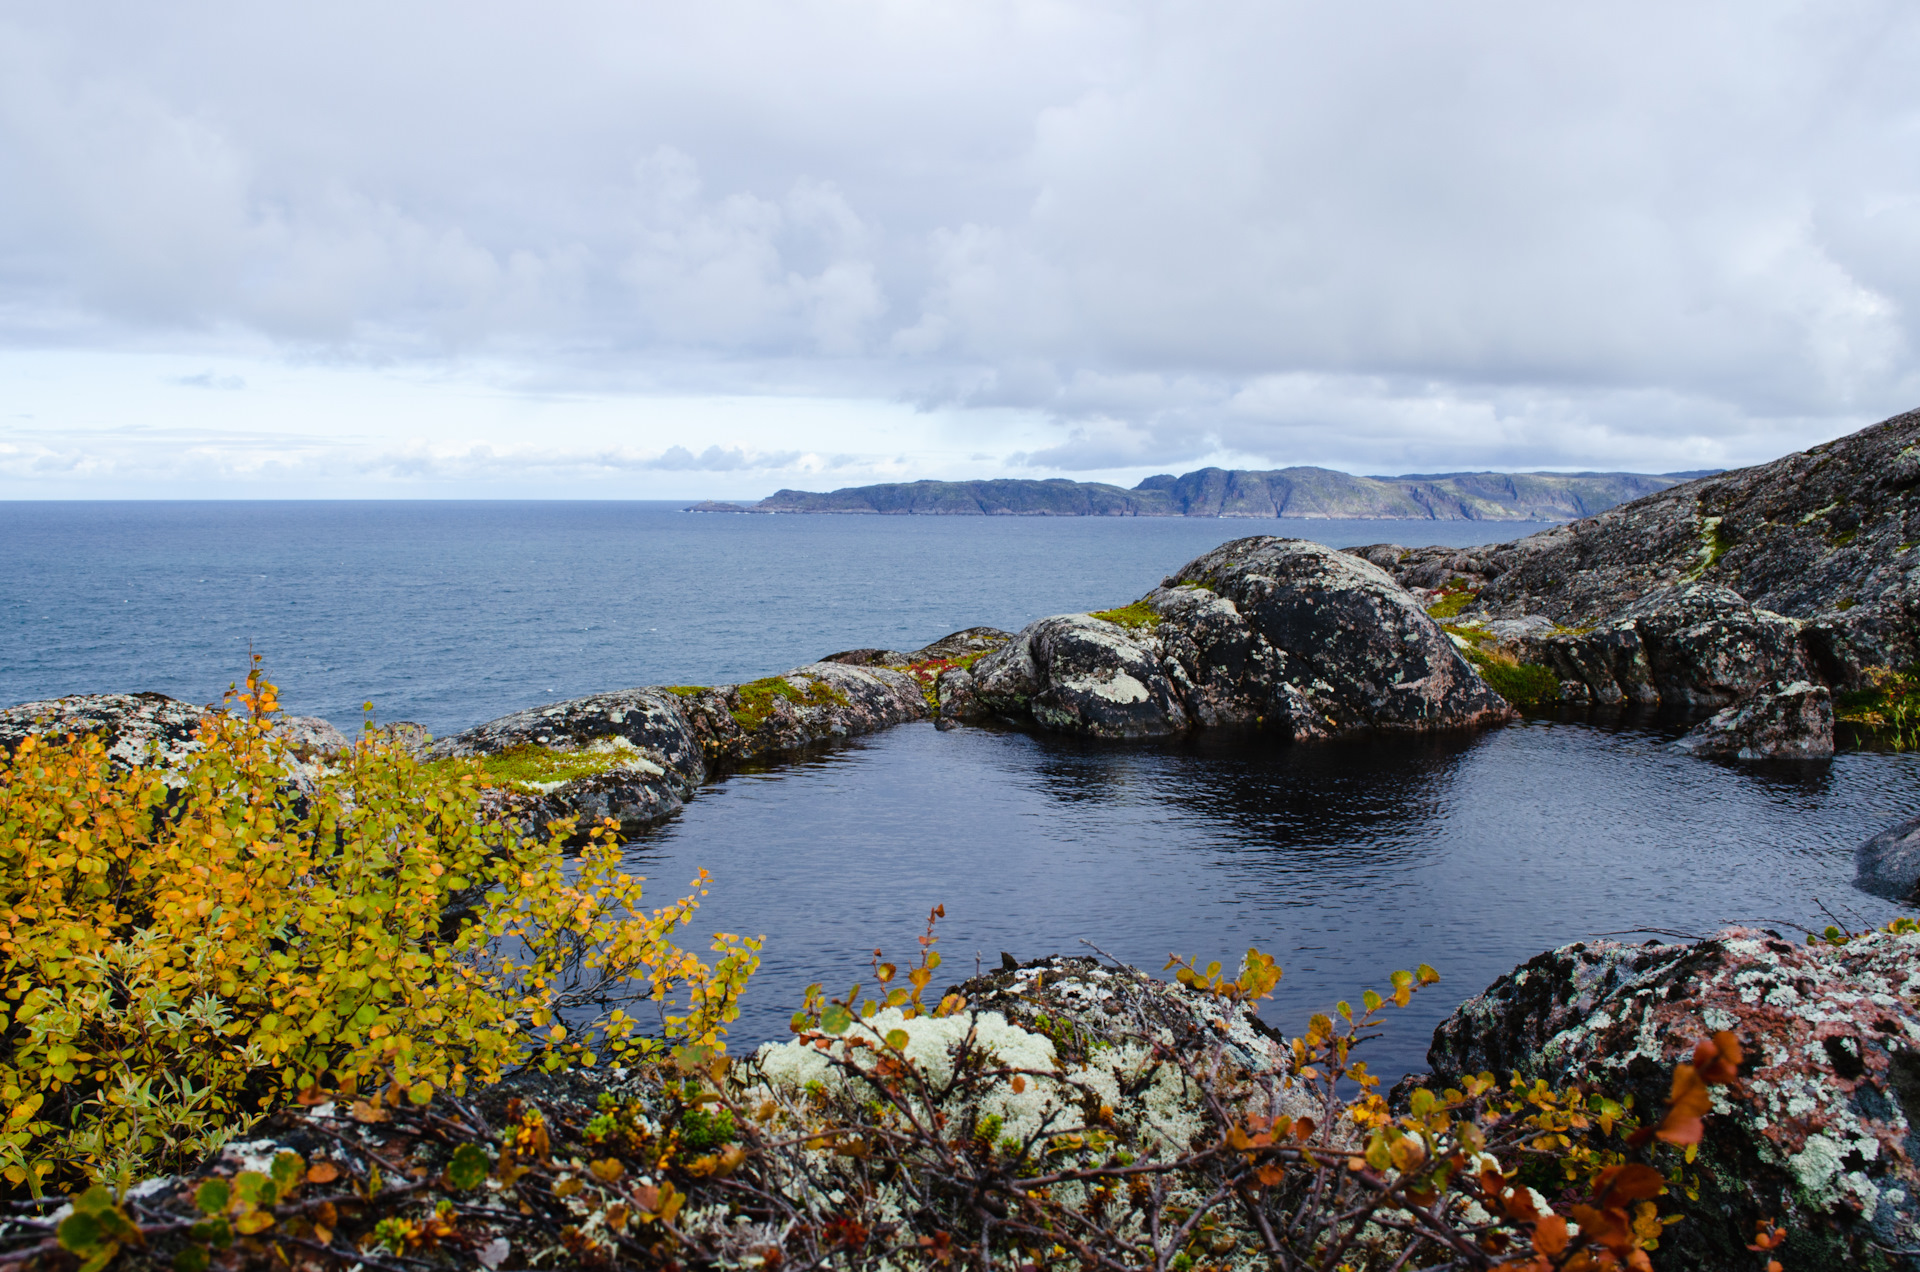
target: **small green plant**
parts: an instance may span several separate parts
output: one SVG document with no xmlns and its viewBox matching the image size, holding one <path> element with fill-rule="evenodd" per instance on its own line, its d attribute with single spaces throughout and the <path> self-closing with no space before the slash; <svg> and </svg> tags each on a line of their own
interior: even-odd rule
<svg viewBox="0 0 1920 1272">
<path fill-rule="evenodd" d="M 522 745 L 481 757 L 476 761 L 438 761 L 429 766 L 440 772 L 450 772 L 463 766 L 476 766 L 482 779 L 491 785 L 508 786 L 522 791 L 537 792 L 562 783 L 609 772 L 629 764 L 635 752 L 631 747 L 621 745 L 622 740 L 608 739 L 579 750 L 564 751 L 533 744 Z"/>
<path fill-rule="evenodd" d="M 1864 672 L 1869 688 L 1839 694 L 1835 703 L 1837 720 L 1869 739 L 1901 751 L 1920 746 L 1920 670 L 1900 671 L 1884 667 L 1870 667 Z"/>
<path fill-rule="evenodd" d="M 1477 599 L 1478 592 L 1466 577 L 1455 575 L 1441 588 L 1439 597 L 1427 607 L 1427 614 L 1438 622 L 1455 618 Z"/>
<path fill-rule="evenodd" d="M 681 1144 L 689 1151 L 700 1153 L 711 1152 L 733 1141 L 737 1136 L 733 1114 L 724 1108 L 714 1113 L 697 1106 L 686 1109 L 681 1118 Z"/>
<path fill-rule="evenodd" d="M 1157 626 L 1161 620 L 1159 615 L 1152 610 L 1144 598 L 1123 607 L 1091 613 L 1090 617 L 1112 623 L 1131 630 L 1149 630 Z"/>
<path fill-rule="evenodd" d="M 756 729 L 774 714 L 777 702 L 783 700 L 800 706 L 849 705 L 845 694 L 825 680 L 811 680 L 804 691 L 783 677 L 769 677 L 737 686 L 732 693 L 736 704 L 729 712 L 742 729 L 749 731 Z"/>
</svg>

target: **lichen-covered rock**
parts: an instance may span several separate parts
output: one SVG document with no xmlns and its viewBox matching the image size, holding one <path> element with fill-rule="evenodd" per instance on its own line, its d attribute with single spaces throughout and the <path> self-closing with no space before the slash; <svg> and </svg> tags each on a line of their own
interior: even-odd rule
<svg viewBox="0 0 1920 1272">
<path fill-rule="evenodd" d="M 484 758 L 513 754 L 606 755 L 606 760 L 582 766 L 593 770 L 565 780 L 517 785 L 502 792 L 495 800 L 498 809 L 540 833 L 557 820 L 578 816 L 585 827 L 609 817 L 630 830 L 657 821 L 680 809 L 686 796 L 707 777 L 702 748 L 675 695 L 667 690 L 648 688 L 598 694 L 512 713 L 433 744 L 430 753 L 434 758 Z"/>
<path fill-rule="evenodd" d="M 1043 729 L 1108 738 L 1161 737 L 1184 730 L 1188 723 L 1184 706 L 1161 666 L 1153 639 L 1136 640 L 1125 627 L 1087 615 L 1066 615 L 1042 619 L 1026 628 L 1006 646 L 986 656 L 972 667 L 972 689 L 979 702 L 1006 717 L 1030 720 Z"/>
<path fill-rule="evenodd" d="M 153 763 L 169 768 L 180 767 L 199 746 L 193 735 L 209 710 L 157 693 L 85 694 L 23 704 L 0 710 L 0 747 L 10 753 L 29 735 L 96 734 L 106 748 L 109 759 L 124 766 Z"/>
<path fill-rule="evenodd" d="M 931 712 L 917 679 L 891 668 L 819 662 L 746 684 L 678 691 L 678 702 L 710 768 L 718 772 L 910 721 L 929 719 Z"/>
<path fill-rule="evenodd" d="M 1855 886 L 1869 893 L 1899 901 L 1914 902 L 1920 898 L 1920 818 L 1913 818 L 1879 833 L 1860 846 L 1855 853 L 1856 875 Z"/>
<path fill-rule="evenodd" d="M 1720 707 L 1783 683 L 1811 678 L 1812 672 L 1800 643 L 1798 622 L 1757 608 L 1729 588 L 1705 583 L 1657 589 L 1624 610 L 1614 626 L 1631 626 L 1641 641 L 1653 682 L 1664 704 Z"/>
<path fill-rule="evenodd" d="M 1484 682 L 1409 594 L 1375 566 L 1309 541 L 1258 536 L 1232 542 L 1190 563 L 1136 605 L 1109 616 L 1073 615 L 1043 619 L 973 667 L 971 690 L 990 710 L 1046 728 L 1101 737 L 1158 737 L 1192 727 L 1261 726 L 1300 740 L 1366 729 L 1415 730 L 1477 726 L 1506 719 L 1512 711 Z"/>
<path fill-rule="evenodd" d="M 1831 692 L 1825 687 L 1802 680 L 1755 694 L 1713 715 L 1674 744 L 1677 749 L 1705 757 L 1748 760 L 1771 759 L 1826 759 L 1834 755 L 1834 717 Z"/>
<path fill-rule="evenodd" d="M 302 716 L 282 716 L 276 721 L 275 732 L 302 758 L 325 756 L 347 749 L 352 744 L 343 732 L 323 718 Z"/>
<path fill-rule="evenodd" d="M 1901 1267 L 1887 1252 L 1920 1247 L 1920 1016 L 1920 934 L 1873 933 L 1840 946 L 1799 944 L 1759 930 L 1731 929 L 1698 944 L 1580 942 L 1538 956 L 1462 1006 L 1436 1030 L 1428 1058 L 1435 1084 L 1455 1084 L 1468 1073 L 1514 1073 L 1634 1095 L 1640 1109 L 1659 1109 L 1667 1096 L 1673 1066 L 1700 1040 L 1719 1030 L 1733 1030 L 1745 1051 L 1746 1099 L 1717 1091 L 1697 1169 L 1701 1195 L 1683 1204 L 1687 1218 L 1663 1237 L 1655 1266 L 1670 1269 L 1750 1269 L 1754 1261 L 1745 1246 L 1762 1217 L 1777 1220 L 1791 1235 L 1780 1256 L 1788 1269 Z"/>
</svg>

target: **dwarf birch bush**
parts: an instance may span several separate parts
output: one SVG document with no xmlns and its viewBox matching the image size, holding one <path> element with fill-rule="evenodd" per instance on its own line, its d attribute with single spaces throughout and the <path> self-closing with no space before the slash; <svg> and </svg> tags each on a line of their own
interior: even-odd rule
<svg viewBox="0 0 1920 1272">
<path fill-rule="evenodd" d="M 652 1054 L 672 1042 L 718 1049 L 757 960 L 758 941 L 717 935 L 711 963 L 673 941 L 704 896 L 705 872 L 676 903 L 645 911 L 640 880 L 622 872 L 612 829 L 595 829 L 584 848 L 563 853 L 564 825 L 542 840 L 482 814 L 483 779 L 471 763 L 421 765 L 405 748 L 371 737 L 294 783 L 296 759 L 274 735 L 275 689 L 255 670 L 229 712 L 209 714 L 197 734 L 200 747 L 185 769 L 116 768 L 95 737 L 27 738 L 0 769 L 0 1174 L 26 1190 L 184 1168 L 280 1104 L 323 1091 L 426 1103 L 439 1088 L 460 1091 L 529 1062 L 551 1067 Z M 659 1020 L 653 1037 L 627 1008 L 652 999 Z"/>
</svg>

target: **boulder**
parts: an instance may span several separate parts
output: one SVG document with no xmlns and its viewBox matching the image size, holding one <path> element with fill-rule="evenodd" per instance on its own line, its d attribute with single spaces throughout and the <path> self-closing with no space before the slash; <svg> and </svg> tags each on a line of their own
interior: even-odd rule
<svg viewBox="0 0 1920 1272">
<path fill-rule="evenodd" d="M 1705 757 L 1748 760 L 1769 759 L 1828 759 L 1834 754 L 1834 716 L 1831 692 L 1824 686 L 1801 680 L 1753 695 L 1717 713 L 1674 744 L 1678 750 Z"/>
<path fill-rule="evenodd" d="M 1914 818 L 1879 833 L 1860 846 L 1855 853 L 1856 875 L 1855 886 L 1869 893 L 1906 903 L 1920 903 L 1920 818 Z"/>
<path fill-rule="evenodd" d="M 1197 727 L 1257 725 L 1297 738 L 1322 737 L 1364 729 L 1415 730 L 1476 726 L 1507 719 L 1512 710 L 1476 673 L 1409 593 L 1370 562 L 1307 541 L 1260 536 L 1234 541 L 1192 562 L 1133 607 L 1100 615 L 1067 615 L 1041 620 L 972 667 L 968 683 L 953 677 L 952 696 L 1013 720 L 1096 737 L 1154 737 Z"/>
<path fill-rule="evenodd" d="M 610 817 L 629 830 L 655 822 L 680 809 L 686 796 L 707 777 L 702 746 L 673 691 L 648 687 L 598 694 L 512 713 L 433 744 L 428 754 L 434 759 L 518 756 L 537 772 L 551 772 L 553 780 L 520 782 L 496 798 L 499 809 L 541 833 L 555 821 L 578 816 L 583 827 Z"/>
<path fill-rule="evenodd" d="M 1186 618 L 1180 629 L 1200 658 L 1183 669 L 1194 685 L 1206 684 L 1215 668 L 1245 667 L 1242 701 L 1267 700 L 1266 723 L 1283 725 L 1294 737 L 1324 736 L 1358 729 L 1421 730 L 1482 725 L 1508 719 L 1512 708 L 1480 679 L 1449 638 L 1406 591 L 1378 567 L 1315 543 L 1262 536 L 1229 543 L 1189 563 L 1149 599 Z M 1203 589 L 1228 604 L 1247 630 L 1243 637 L 1224 607 L 1171 595 L 1184 588 Z"/>
<path fill-rule="evenodd" d="M 121 765 L 156 763 L 171 768 L 184 764 L 190 754 L 200 748 L 193 735 L 210 710 L 156 693 L 88 694 L 22 704 L 0 711 L 0 746 L 10 754 L 27 735 L 98 734 L 111 760 Z"/>
<path fill-rule="evenodd" d="M 979 703 L 1004 716 L 1027 720 L 1044 729 L 1107 738 L 1161 737 L 1184 730 L 1189 725 L 1183 704 L 1160 664 L 1158 651 L 1152 639 L 1136 640 L 1122 625 L 1085 615 L 1065 615 L 1040 620 L 1020 632 L 1010 644 L 980 660 L 972 669 L 971 688 Z"/>
<path fill-rule="evenodd" d="M 1717 1092 L 1698 1161 L 1699 1197 L 1680 1201 L 1687 1218 L 1663 1237 L 1654 1264 L 1665 1269 L 1749 1269 L 1757 1265 L 1746 1247 L 1760 1218 L 1774 1219 L 1792 1235 L 1778 1255 L 1788 1268 L 1893 1267 L 1883 1252 L 1920 1246 L 1920 1007 L 1920 934 L 1871 933 L 1837 945 L 1789 942 L 1770 932 L 1735 928 L 1695 944 L 1581 942 L 1538 956 L 1462 1006 L 1436 1030 L 1428 1057 L 1434 1086 L 1457 1085 L 1464 1076 L 1484 1072 L 1583 1084 L 1618 1095 L 1632 1094 L 1641 1111 L 1663 1107 L 1674 1065 L 1714 1031 L 1733 1030 L 1745 1051 L 1745 1098 Z"/>
</svg>

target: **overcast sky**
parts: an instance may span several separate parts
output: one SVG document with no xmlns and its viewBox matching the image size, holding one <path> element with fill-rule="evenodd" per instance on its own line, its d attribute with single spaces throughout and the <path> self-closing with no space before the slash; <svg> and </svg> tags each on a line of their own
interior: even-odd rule
<svg viewBox="0 0 1920 1272">
<path fill-rule="evenodd" d="M 0 497 L 174 495 L 742 496 L 918 477 L 1030 476 L 1133 481 L 1153 471 L 1316 464 L 1370 473 L 1490 468 L 1684 469 L 1756 463 L 1920 404 L 1920 10 L 1909 2 L 1303 3 L 942 0 L 460 3 L 21 3 L 0 8 Z"/>
</svg>

